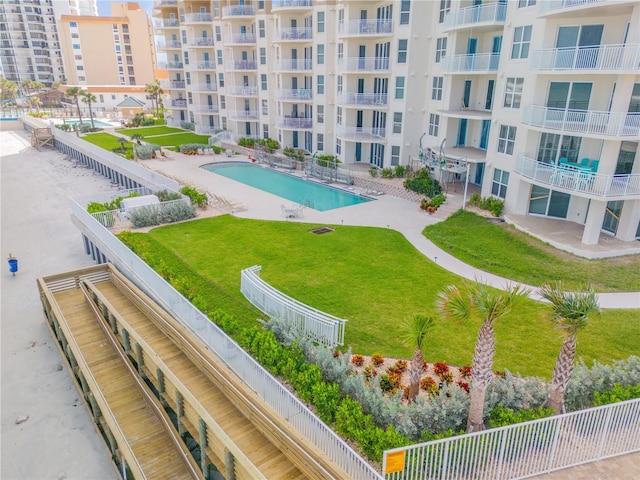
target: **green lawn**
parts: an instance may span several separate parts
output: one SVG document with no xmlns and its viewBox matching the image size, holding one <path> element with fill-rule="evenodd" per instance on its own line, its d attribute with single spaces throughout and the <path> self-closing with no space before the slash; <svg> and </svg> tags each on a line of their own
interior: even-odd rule
<svg viewBox="0 0 640 480">
<path fill-rule="evenodd" d="M 157 135 L 161 135 L 178 133 L 185 132 L 185 130 L 177 128 L 165 126 L 149 126 L 151 127 L 130 128 L 120 129 L 116 129 L 116 132 L 130 137 L 135 134 L 140 134 L 144 137 Z"/>
<path fill-rule="evenodd" d="M 118 141 L 119 137 L 106 133 L 91 133 L 91 134 L 82 135 L 82 139 L 86 141 L 102 148 L 109 151 L 113 151 L 113 149 L 122 147 Z M 127 150 L 131 150 L 133 145 L 131 142 L 127 142 L 126 145 Z"/>
<path fill-rule="evenodd" d="M 192 133 L 184 133 L 182 134 L 173 134 L 162 136 L 155 136 L 151 138 L 146 138 L 143 140 L 162 146 L 178 146 L 182 144 L 198 143 L 207 145 L 208 143 L 209 136 Z"/>
<path fill-rule="evenodd" d="M 605 292 L 618 291 L 640 291 L 640 255 L 632 255 L 608 259 L 590 260 L 560 251 L 529 235 L 522 232 L 507 224 L 493 224 L 486 219 L 471 212 L 465 211 L 453 215 L 443 222 L 426 227 L 423 234 L 439 247 L 468 264 L 491 273 L 535 286 L 557 279 L 561 279 L 570 284 L 591 283 L 597 291 Z"/>
<path fill-rule="evenodd" d="M 357 353 L 370 354 L 378 352 L 387 357 L 410 358 L 412 351 L 400 342 L 401 324 L 412 313 L 435 315 L 434 303 L 437 294 L 445 285 L 461 283 L 461 279 L 438 266 L 421 254 L 399 233 L 388 229 L 335 226 L 336 231 L 318 236 L 308 232 L 319 225 L 288 222 L 262 221 L 223 216 L 156 228 L 148 234 L 139 234 L 148 249 L 158 243 L 176 254 L 185 265 L 178 268 L 198 274 L 205 279 L 198 294 L 213 299 L 216 308 L 231 312 L 245 325 L 255 325 L 256 315 L 239 292 L 240 270 L 253 265 L 262 265 L 262 278 L 277 289 L 311 306 L 348 320 L 345 343 Z M 533 301 L 527 301 L 496 326 L 497 346 L 495 369 L 550 378 L 562 339 L 547 319 L 545 307 Z M 637 351 L 640 328 L 637 311 L 604 311 L 601 316 L 593 318 L 579 337 L 578 355 L 589 363 L 594 359 L 604 362 L 624 358 Z M 445 361 L 454 365 L 470 364 L 480 320 L 462 324 L 438 319 L 424 350 L 426 361 Z M 161 247 L 148 254 L 166 266 L 177 261 Z"/>
</svg>

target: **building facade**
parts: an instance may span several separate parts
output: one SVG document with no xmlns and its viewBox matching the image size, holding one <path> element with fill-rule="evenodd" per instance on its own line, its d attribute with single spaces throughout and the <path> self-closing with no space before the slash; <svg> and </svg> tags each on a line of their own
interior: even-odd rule
<svg viewBox="0 0 640 480">
<path fill-rule="evenodd" d="M 68 84 L 79 85 L 143 85 L 154 81 L 156 68 L 155 45 L 151 23 L 146 12 L 136 2 L 111 4 L 112 16 L 81 16 L 63 15 L 59 22 L 62 53 Z"/>
<path fill-rule="evenodd" d="M 418 159 L 437 171 L 482 186 L 482 195 L 504 198 L 507 213 L 566 220 L 584 225 L 583 244 L 597 244 L 603 231 L 624 241 L 640 238 L 640 162 L 637 158 L 640 127 L 640 3 L 634 0 L 390 0 L 386 1 L 336 0 L 227 0 L 201 1 L 155 0 L 156 33 L 163 38 L 158 48 L 166 54 L 164 89 L 170 92 L 173 123 L 192 122 L 200 132 L 228 131 L 235 137 L 272 137 L 284 145 L 337 156 L 343 164 L 362 163 L 388 168 Z"/>
</svg>

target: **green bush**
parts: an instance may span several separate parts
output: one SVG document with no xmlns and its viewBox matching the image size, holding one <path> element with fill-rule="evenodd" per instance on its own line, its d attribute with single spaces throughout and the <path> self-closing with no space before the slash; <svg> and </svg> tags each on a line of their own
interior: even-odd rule
<svg viewBox="0 0 640 480">
<path fill-rule="evenodd" d="M 529 409 L 524 409 L 517 411 L 504 407 L 502 404 L 498 404 L 491 412 L 489 418 L 490 428 L 496 428 L 534 420 L 551 416 L 555 413 L 553 409 L 540 407 Z"/>
<path fill-rule="evenodd" d="M 620 402 L 637 398 L 640 398 L 640 385 L 627 385 L 615 384 L 612 389 L 601 392 L 599 391 L 594 392 L 594 406 L 598 406 Z"/>
<path fill-rule="evenodd" d="M 155 152 L 162 149 L 159 145 L 151 144 L 144 145 L 134 146 L 136 154 L 139 158 L 144 160 L 152 158 L 154 153 Z"/>
<path fill-rule="evenodd" d="M 177 222 L 187 220 L 196 217 L 195 206 L 192 205 L 185 202 L 174 202 L 161 205 L 158 214 L 158 221 L 160 224 Z"/>
<path fill-rule="evenodd" d="M 394 170 L 391 168 L 383 168 L 381 172 L 381 177 L 389 179 L 394 177 Z"/>
<path fill-rule="evenodd" d="M 159 207 L 156 205 L 151 205 L 149 206 L 145 206 L 132 209 L 129 213 L 130 220 L 134 228 L 142 228 L 151 226 L 155 226 L 160 224 L 159 219 Z"/>
<path fill-rule="evenodd" d="M 379 173 L 379 171 L 378 167 L 374 166 L 371 166 L 369 169 L 369 174 L 373 177 L 377 177 Z"/>
<path fill-rule="evenodd" d="M 395 168 L 393 173 L 394 177 L 399 178 L 403 178 L 407 172 L 407 170 L 406 166 L 401 165 L 397 165 Z"/>
<path fill-rule="evenodd" d="M 432 198 L 441 193 L 441 187 L 438 181 L 434 179 L 429 169 L 423 168 L 418 171 L 410 178 L 405 179 L 403 183 L 404 188 L 413 192 L 427 196 Z"/>
<path fill-rule="evenodd" d="M 489 197 L 483 198 L 478 193 L 474 193 L 469 199 L 468 204 L 484 210 L 490 211 L 495 217 L 499 217 L 503 211 L 504 205 L 504 201 L 498 198 L 493 197 Z"/>
<path fill-rule="evenodd" d="M 181 194 L 174 192 L 169 192 L 166 190 L 162 190 L 154 192 L 154 195 L 157 196 L 160 202 L 165 202 L 175 200 L 177 200 L 181 198 Z"/>
<path fill-rule="evenodd" d="M 205 150 L 203 149 L 211 148 L 208 144 L 192 143 L 188 144 L 181 144 L 179 147 L 179 152 Z"/>
<path fill-rule="evenodd" d="M 206 193 L 202 193 L 198 192 L 194 187 L 186 186 L 181 189 L 181 193 L 189 197 L 192 204 L 197 206 L 200 208 L 206 208 L 208 204 L 208 198 Z"/>
<path fill-rule="evenodd" d="M 325 167 L 333 167 L 335 163 L 336 164 L 340 163 L 340 162 L 335 156 L 331 155 L 316 155 L 315 160 L 315 161 L 318 166 Z"/>
<path fill-rule="evenodd" d="M 180 125 L 183 129 L 195 131 L 195 125 L 194 123 L 185 121 L 181 121 Z"/>
<path fill-rule="evenodd" d="M 251 138 L 239 137 L 237 141 L 238 146 L 249 148 L 254 148 L 255 140 L 256 139 Z"/>
<path fill-rule="evenodd" d="M 263 146 L 266 152 L 269 153 L 273 153 L 280 148 L 280 145 L 278 141 L 270 138 L 266 138 L 268 139 L 261 139 L 257 142 L 262 146 Z"/>
</svg>

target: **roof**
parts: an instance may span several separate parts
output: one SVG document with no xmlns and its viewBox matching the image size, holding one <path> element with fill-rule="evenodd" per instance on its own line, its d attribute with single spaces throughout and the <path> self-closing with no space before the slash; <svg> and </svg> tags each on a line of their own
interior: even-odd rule
<svg viewBox="0 0 640 480">
<path fill-rule="evenodd" d="M 145 102 L 134 97 L 127 97 L 121 102 L 116 106 L 119 107 L 134 107 L 138 108 L 143 107 L 145 106 Z"/>
</svg>

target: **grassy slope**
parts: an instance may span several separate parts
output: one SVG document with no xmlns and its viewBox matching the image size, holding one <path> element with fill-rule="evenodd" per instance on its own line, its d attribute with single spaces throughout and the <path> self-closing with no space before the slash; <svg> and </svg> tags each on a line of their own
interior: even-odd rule
<svg viewBox="0 0 640 480">
<path fill-rule="evenodd" d="M 106 150 L 111 151 L 116 148 L 120 148 L 121 146 L 117 139 L 120 138 L 107 133 L 93 133 L 91 134 L 83 135 L 82 139 L 86 141 L 102 148 Z M 126 148 L 130 150 L 133 147 L 131 142 L 126 142 Z"/>
<path fill-rule="evenodd" d="M 209 136 L 192 133 L 186 133 L 182 134 L 172 134 L 164 136 L 156 136 L 144 139 L 147 141 L 162 146 L 178 146 L 182 144 L 198 143 L 207 145 L 208 143 Z"/>
<path fill-rule="evenodd" d="M 175 133 L 185 132 L 185 130 L 177 128 L 164 126 L 151 126 L 149 127 L 132 128 L 124 129 L 116 129 L 116 132 L 130 137 L 135 134 L 140 134 L 144 136 L 144 137 L 156 135 L 172 134 Z"/>
<path fill-rule="evenodd" d="M 423 234 L 441 248 L 466 263 L 485 271 L 518 281 L 537 286 L 552 280 L 561 279 L 571 284 L 591 283 L 597 291 L 640 291 L 640 255 L 629 256 L 611 259 L 589 260 L 560 251 L 506 224 L 492 224 L 482 217 L 470 212 L 459 212 L 445 221 L 425 228 Z"/>
<path fill-rule="evenodd" d="M 398 233 L 387 229 L 337 226 L 335 232 L 323 235 L 313 235 L 307 232 L 318 225 L 283 222 L 267 222 L 224 216 L 152 229 L 150 236 L 179 255 L 192 269 L 234 297 L 239 297 L 240 270 L 258 264 L 263 266 L 262 279 L 285 293 L 316 308 L 349 320 L 346 330 L 346 343 L 357 353 L 369 354 L 377 352 L 389 357 L 410 358 L 412 351 L 399 340 L 402 322 L 411 314 L 420 312 L 437 315 L 433 306 L 438 291 L 450 283 L 460 284 L 461 280 L 424 257 Z M 546 318 L 544 307 L 528 300 L 496 326 L 497 346 L 495 369 L 549 378 L 562 340 Z M 579 337 L 578 354 L 589 363 L 594 359 L 606 362 L 636 353 L 640 329 L 637 311 L 605 311 L 601 317 L 595 317 Z M 438 320 L 424 351 L 427 361 L 444 361 L 457 365 L 470 364 L 476 335 L 480 324 L 479 319 L 463 324 Z M 244 324 L 254 324 L 255 318 L 250 314 L 243 319 Z M 223 297 L 219 308 L 225 309 Z"/>
</svg>

